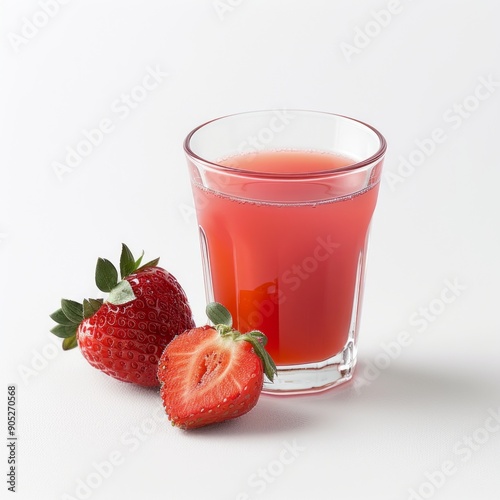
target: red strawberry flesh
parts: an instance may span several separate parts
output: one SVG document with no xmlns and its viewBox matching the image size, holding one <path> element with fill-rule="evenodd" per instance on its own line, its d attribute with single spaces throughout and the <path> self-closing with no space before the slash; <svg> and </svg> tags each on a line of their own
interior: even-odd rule
<svg viewBox="0 0 500 500">
<path fill-rule="evenodd" d="M 161 384 L 161 393 L 167 413 L 173 424 L 185 429 L 191 429 L 238 417 L 250 411 L 256 404 L 263 386 L 263 367 L 261 359 L 256 355 L 251 344 L 244 341 L 236 341 L 229 337 L 224 337 L 214 328 L 206 326 L 199 328 L 195 328 L 175 338 L 166 348 L 160 360 L 158 376 Z"/>
</svg>

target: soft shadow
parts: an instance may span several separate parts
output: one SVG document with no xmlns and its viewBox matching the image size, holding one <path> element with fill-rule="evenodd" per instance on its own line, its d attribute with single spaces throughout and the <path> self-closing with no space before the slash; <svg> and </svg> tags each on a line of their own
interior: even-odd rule
<svg viewBox="0 0 500 500">
<path fill-rule="evenodd" d="M 464 411 L 473 406 L 486 407 L 499 404 L 500 382 L 497 374 L 489 373 L 480 369 L 474 370 L 470 367 L 454 367 L 453 370 L 434 365 L 411 366 L 400 364 L 395 364 L 382 371 L 372 381 L 366 378 L 366 364 L 360 363 L 352 380 L 339 391 L 335 388 L 320 395 L 315 399 L 318 403 L 360 405 L 367 409 L 379 407 L 400 412 L 409 412 L 428 415 L 430 410 L 435 412 L 455 410 Z"/>
<path fill-rule="evenodd" d="M 389 424 L 394 420 L 418 427 L 422 422 L 434 420 L 442 424 L 484 413 L 490 408 L 498 408 L 500 401 L 500 377 L 493 373 L 470 367 L 457 366 L 452 369 L 430 364 L 418 366 L 399 363 L 394 363 L 371 380 L 365 378 L 367 364 L 360 362 L 352 380 L 338 387 L 316 394 L 290 396 L 275 396 L 262 394 L 255 408 L 241 417 L 205 427 L 184 432 L 189 437 L 226 439 L 272 435 L 286 435 L 304 430 L 319 430 L 326 426 L 330 428 L 346 426 L 346 419 L 353 423 L 366 421 L 377 422 L 385 421 Z M 131 386 L 126 391 L 152 401 L 159 398 L 158 390 Z"/>
<path fill-rule="evenodd" d="M 248 413 L 240 417 L 202 428 L 186 431 L 190 436 L 203 437 L 230 438 L 235 437 L 240 439 L 244 436 L 283 435 L 315 426 L 315 414 L 296 404 L 289 398 L 283 399 L 266 397 L 264 394 L 259 400 L 256 406 Z"/>
</svg>

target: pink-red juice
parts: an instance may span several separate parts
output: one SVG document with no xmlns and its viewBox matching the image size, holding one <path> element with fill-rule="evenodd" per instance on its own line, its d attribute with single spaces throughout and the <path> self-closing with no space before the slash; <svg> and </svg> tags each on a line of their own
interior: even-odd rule
<svg viewBox="0 0 500 500">
<path fill-rule="evenodd" d="M 230 309 L 236 328 L 243 332 L 254 328 L 262 331 L 269 337 L 267 348 L 278 366 L 315 362 L 330 358 L 343 349 L 356 316 L 357 300 L 355 296 L 356 283 L 361 280 L 368 229 L 377 198 L 378 182 L 371 186 L 359 176 L 341 176 L 333 182 L 289 182 L 285 185 L 268 178 L 253 180 L 236 177 L 224 182 L 213 173 L 207 178 L 220 186 L 224 195 L 196 185 L 194 189 L 198 219 L 209 265 L 214 299 Z M 259 172 L 290 174 L 331 170 L 353 163 L 352 159 L 328 154 L 290 151 L 259 153 L 230 158 L 220 163 L 227 166 Z M 357 182 L 369 186 L 356 191 Z"/>
</svg>

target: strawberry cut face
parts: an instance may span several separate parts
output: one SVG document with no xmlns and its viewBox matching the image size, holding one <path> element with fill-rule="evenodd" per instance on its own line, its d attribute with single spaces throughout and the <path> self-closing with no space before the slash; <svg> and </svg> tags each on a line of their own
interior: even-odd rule
<svg viewBox="0 0 500 500">
<path fill-rule="evenodd" d="M 250 411 L 256 404 L 263 386 L 263 367 L 261 359 L 255 353 L 251 344 L 244 341 L 236 341 L 231 337 L 222 337 L 216 329 L 209 326 L 193 329 L 175 338 L 166 348 L 160 360 L 158 377 L 161 384 L 161 393 L 166 411 L 173 424 L 185 429 L 191 429 L 238 417 Z"/>
</svg>

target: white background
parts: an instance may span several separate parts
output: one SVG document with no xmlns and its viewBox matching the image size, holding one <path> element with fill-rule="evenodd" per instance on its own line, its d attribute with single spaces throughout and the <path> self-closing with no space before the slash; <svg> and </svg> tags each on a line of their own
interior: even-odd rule
<svg viewBox="0 0 500 500">
<path fill-rule="evenodd" d="M 1 17 L 1 156 L 0 211 L 2 390 L 7 401 L 7 384 L 18 385 L 18 499 L 271 499 L 334 498 L 343 499 L 499 499 L 500 426 L 491 416 L 500 413 L 499 227 L 500 37 L 498 27 L 500 9 L 496 0 L 383 1 L 155 0 L 65 1 L 43 15 L 42 2 L 3 0 Z M 315 396 L 280 398 L 263 396 L 252 413 L 227 424 L 187 434 L 168 425 L 157 393 L 117 382 L 91 368 L 77 350 L 62 354 L 48 316 L 64 297 L 76 299 L 94 295 L 93 270 L 98 255 L 117 261 L 122 241 L 151 258 L 161 255 L 161 264 L 177 277 L 189 296 L 198 323 L 204 322 L 204 297 L 197 232 L 182 145 L 186 132 L 204 121 L 227 113 L 268 108 L 305 108 L 346 114 L 375 125 L 389 142 L 378 207 L 373 221 L 356 383 Z M 104 120 L 109 130 L 83 160 L 65 173 L 53 167 Z M 7 498 L 7 448 L 2 444 L 0 497 Z M 151 70 L 157 71 L 158 85 L 153 90 L 134 90 Z M 124 107 L 123 95 L 133 92 L 142 100 Z M 419 164 L 413 170 L 401 167 L 403 157 Z M 443 140 L 438 144 L 427 143 L 434 131 Z M 428 154 L 419 153 L 417 142 L 427 144 Z M 391 18 L 376 13 L 391 8 Z"/>
</svg>

